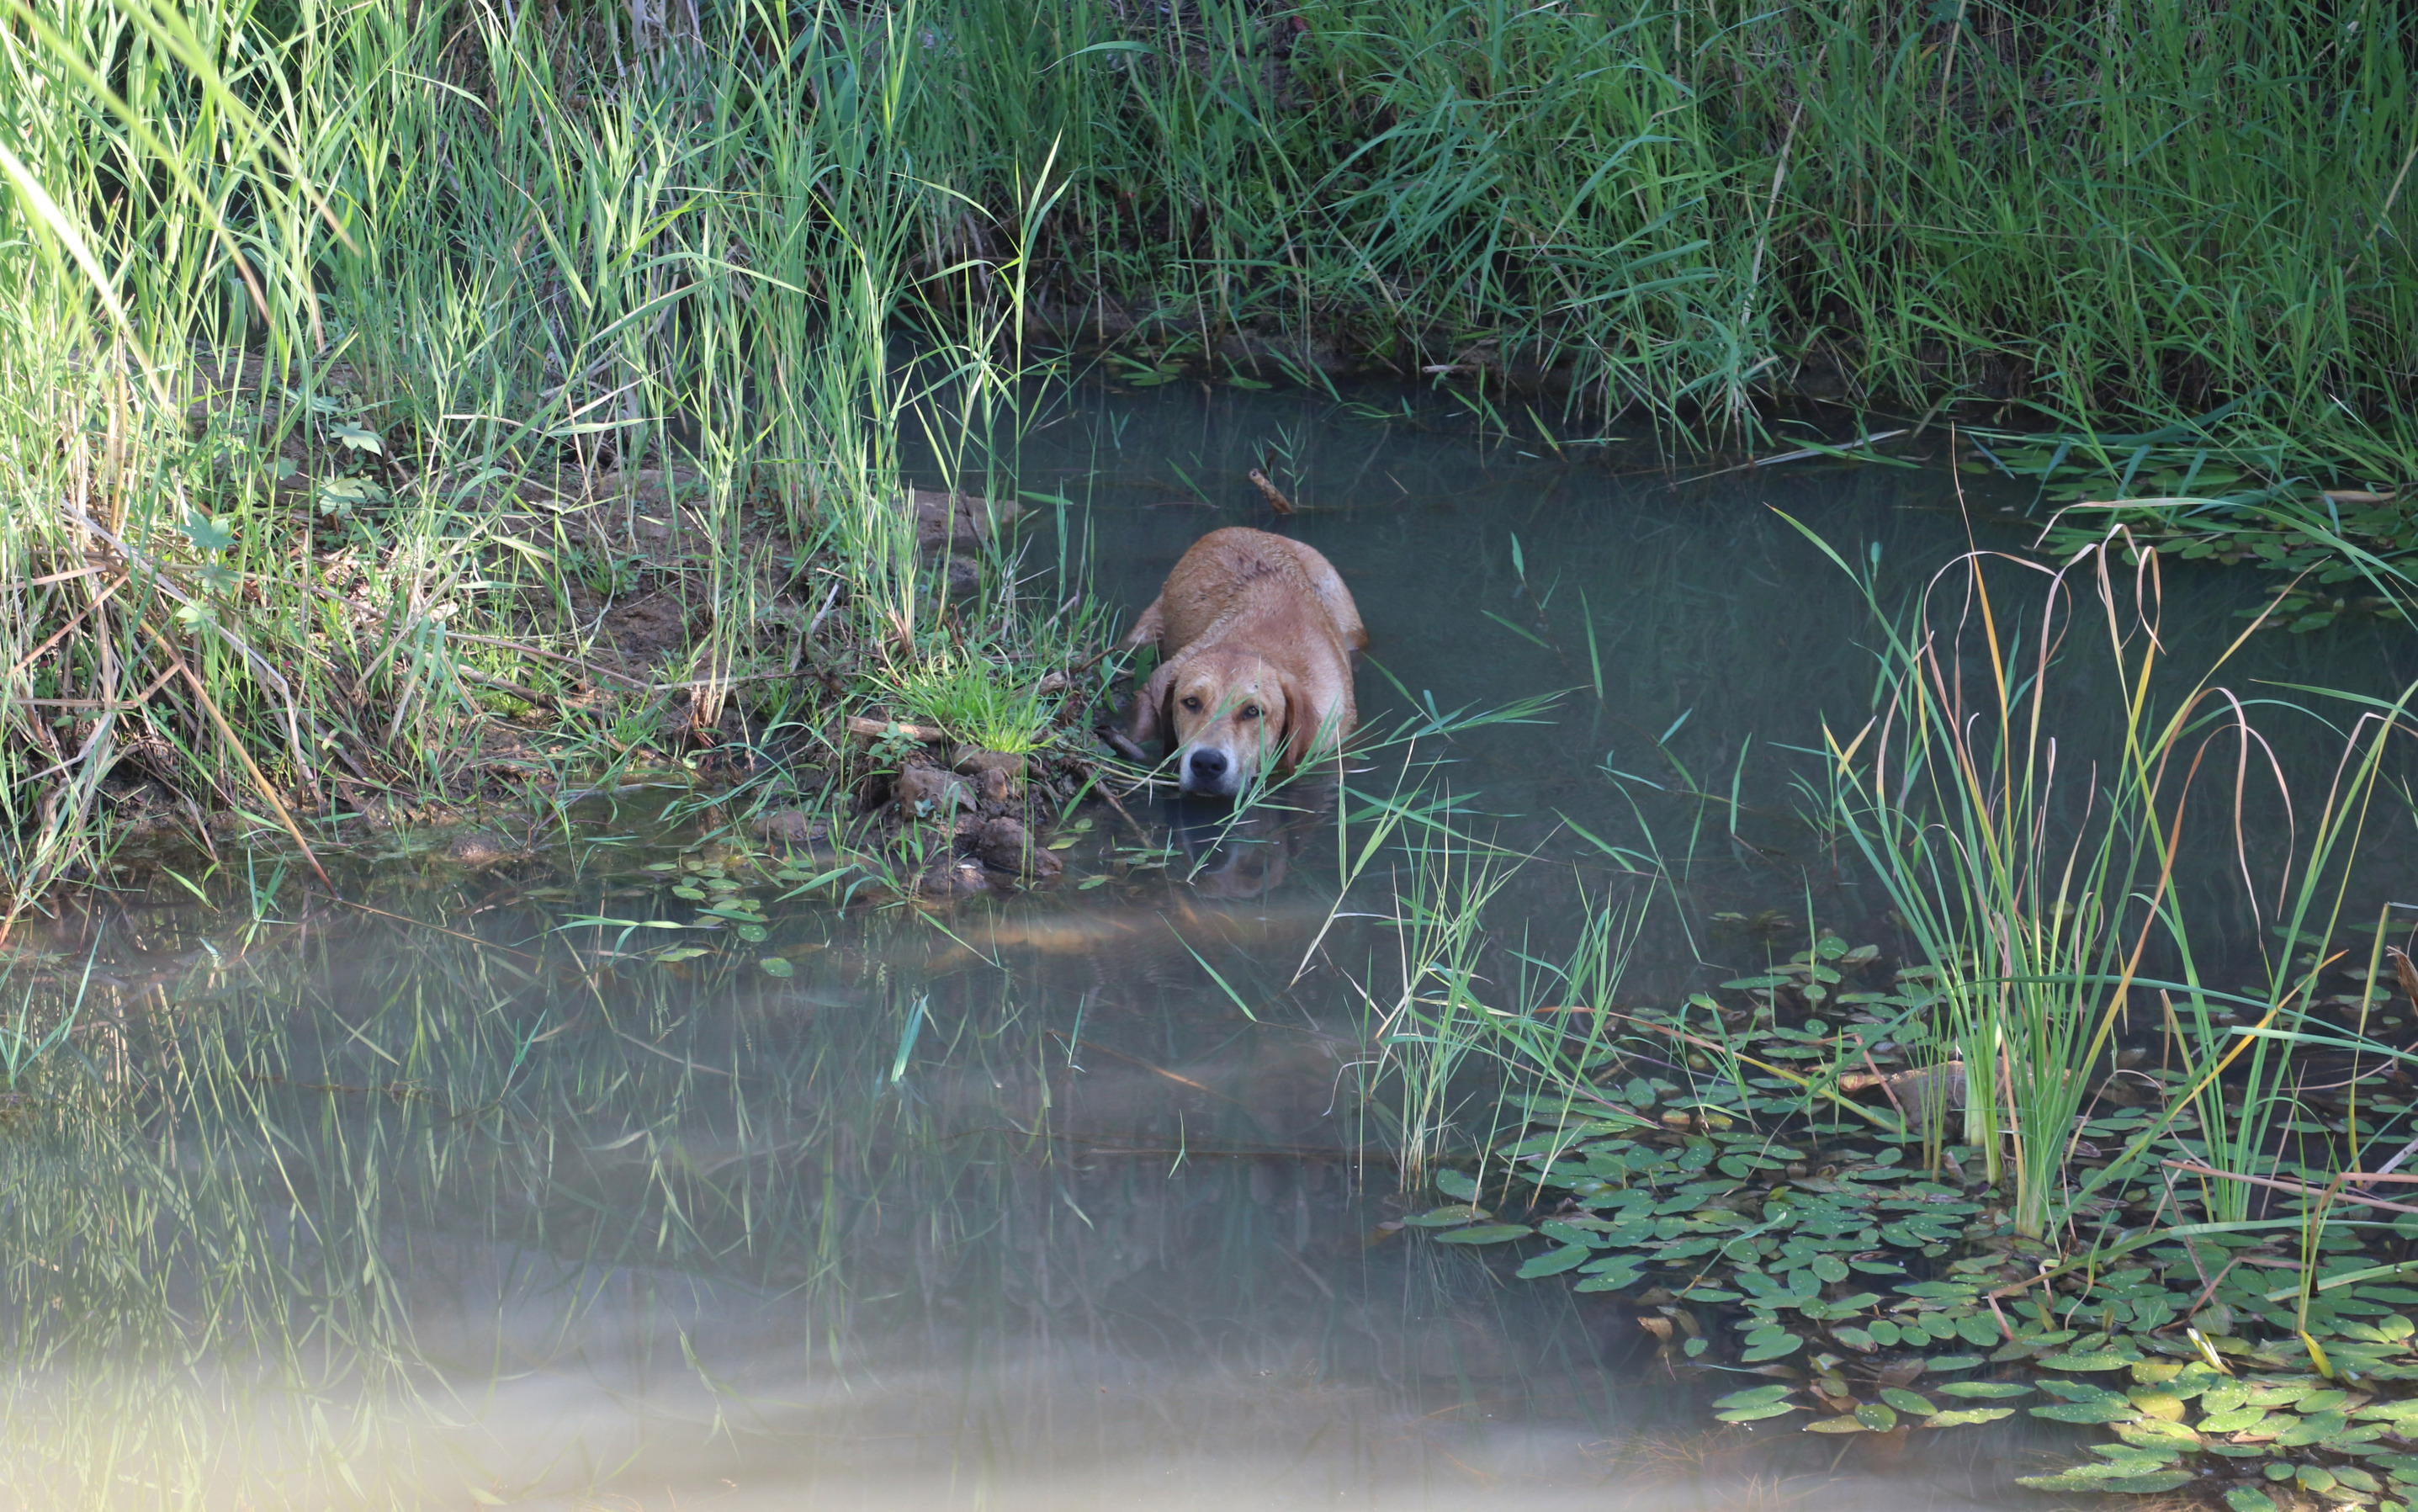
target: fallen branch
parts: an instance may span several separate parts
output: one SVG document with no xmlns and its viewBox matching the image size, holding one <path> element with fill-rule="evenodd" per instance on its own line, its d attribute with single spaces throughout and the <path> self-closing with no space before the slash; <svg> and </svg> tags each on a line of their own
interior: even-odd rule
<svg viewBox="0 0 2418 1512">
<path fill-rule="evenodd" d="M 948 739 L 946 732 L 939 727 L 895 721 L 884 721 L 863 716 L 851 716 L 846 721 L 849 734 L 873 739 L 880 738 L 894 729 L 922 743 L 937 743 Z"/>
</svg>

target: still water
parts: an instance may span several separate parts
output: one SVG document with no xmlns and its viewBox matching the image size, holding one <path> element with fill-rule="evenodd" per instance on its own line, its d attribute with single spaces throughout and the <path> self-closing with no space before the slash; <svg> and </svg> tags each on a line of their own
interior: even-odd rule
<svg viewBox="0 0 2418 1512">
<path fill-rule="evenodd" d="M 443 833 L 391 835 L 342 905 L 283 885 L 233 915 L 201 913 L 172 885 L 94 901 L 61 921 L 33 969 L 83 996 L 77 1034 L 0 1098 L 0 1302 L 8 1317 L 0 1471 L 7 1505 L 780 1507 L 1354 1505 L 1701 1507 L 2012 1505 L 2009 1481 L 2062 1442 L 2027 1420 L 1912 1443 L 1708 1429 L 1704 1401 L 1752 1381 L 1669 1358 L 1618 1297 L 1583 1296 L 1404 1229 L 1396 1103 L 1371 1040 L 1371 995 L 1391 941 L 1385 865 L 1342 892 L 1334 802 L 1253 848 L 1206 848 L 1215 815 L 1094 809 L 1058 890 L 941 912 L 785 902 L 642 790 L 589 802 L 522 859 L 480 871 L 447 859 Z M 1636 857 L 1663 858 L 1672 922 L 1644 933 L 1630 987 L 1646 994 L 1750 968 L 1810 915 L 1859 939 L 1886 929 L 1804 816 L 1822 722 L 1859 724 L 1875 677 L 1863 593 L 1782 511 L 1903 600 L 1969 544 L 2021 545 L 2023 495 L 1928 468 L 1792 465 L 1690 481 L 1645 463 L 1494 443 L 1404 416 L 1391 393 L 1344 403 L 1174 386 L 1142 394 L 1088 389 L 1026 439 L 1017 463 L 1033 565 L 1085 560 L 1095 593 L 1137 608 L 1191 539 L 1220 524 L 1277 525 L 1247 474 L 1261 466 L 1302 505 L 1283 527 L 1328 554 L 1352 585 L 1375 643 L 1359 691 L 1370 727 L 1559 691 L 1550 716 L 1390 746 L 1350 779 L 1355 789 L 1449 793 L 1459 832 L 1527 855 L 1492 925 L 1515 944 L 1566 934 L 1579 900 L 1642 892 Z M 2238 677 L 2374 688 L 2412 671 L 2400 643 L 2358 626 L 2318 637 L 2262 636 Z M 2257 579 L 2174 574 L 2162 634 L 2184 654 L 2229 640 Z M 657 931 L 678 884 L 765 901 L 763 942 Z M 2322 754 L 2320 723 L 2280 713 L 2279 747 Z M 1719 913 L 1780 918 L 1759 934 L 1705 927 Z"/>
</svg>

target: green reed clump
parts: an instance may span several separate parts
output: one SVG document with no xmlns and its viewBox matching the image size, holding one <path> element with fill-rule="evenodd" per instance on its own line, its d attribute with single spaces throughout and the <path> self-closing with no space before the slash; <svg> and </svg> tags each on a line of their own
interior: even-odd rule
<svg viewBox="0 0 2418 1512">
<path fill-rule="evenodd" d="M 196 824 L 221 807 L 284 830 L 308 855 L 310 817 L 378 799 L 468 798 L 497 779 L 677 757 L 771 722 L 819 731 L 862 664 L 911 665 L 936 644 L 935 588 L 901 499 L 902 430 L 912 416 L 973 486 L 1011 436 L 1015 321 L 1030 206 L 996 224 L 951 186 L 973 175 L 949 81 L 922 68 L 912 14 L 737 5 L 666 30 L 605 8 L 199 7 L 93 0 L 42 10 L 11 5 L 0 28 L 0 114 L 10 194 L 0 207 L 0 881 L 11 920 L 56 877 L 93 870 L 134 819 Z M 1026 659 L 1057 655 L 1091 632 L 1086 616 L 1031 639 L 996 542 L 972 613 Z M 894 361 L 893 335 L 911 319 L 936 334 L 913 367 Z M 985 251 L 939 260 L 947 227 L 980 229 Z M 946 313 L 967 286 L 983 291 L 970 316 Z"/>
<path fill-rule="evenodd" d="M 2281 858 L 2254 857 L 2243 839 L 2245 807 L 2264 789 L 2292 807 L 2291 793 L 2240 697 L 2214 682 L 2234 647 L 2195 679 L 2175 677 L 2157 632 L 2159 580 L 2153 560 L 2128 568 L 2120 534 L 2058 571 L 2020 563 L 2044 584 L 2036 614 L 1992 586 L 1993 553 L 1969 556 L 1936 576 L 1907 627 L 1888 630 L 1877 712 L 1854 736 L 1829 735 L 1836 818 L 1895 909 L 1943 995 L 1932 1032 L 1962 1091 L 1963 1141 L 1982 1153 L 1990 1181 L 2010 1181 L 2015 1232 L 2041 1238 L 2091 1190 L 2131 1177 L 2148 1135 L 2079 1180 L 2069 1171 L 2082 1109 L 2100 1073 L 2144 994 L 2162 993 L 2182 1066 L 2169 1113 L 2199 1113 L 2208 1163 L 2232 1177 L 2264 1177 L 2274 1160 L 2271 1135 L 2289 1119 L 2290 1050 L 2310 1013 L 2361 848 L 2389 741 L 2406 712 L 2397 705 L 2357 722 L 2323 800 L 2300 806 L 2295 848 Z M 2268 950 L 2251 998 L 2217 991 L 2201 975 L 2211 921 L 2178 895 L 2178 873 L 2196 857 L 2221 864 L 2249 888 L 2241 911 L 2319 953 Z M 2076 683 L 2104 678 L 2118 725 L 2111 742 L 2076 728 Z M 2221 1181 L 2208 1204 L 2220 1219 L 2243 1215 L 2249 1188 Z M 2247 1038 L 2229 1020 L 2244 1006 L 2257 1018 Z"/>
<path fill-rule="evenodd" d="M 1285 372 L 1354 347 L 1403 366 L 1532 378 L 1557 370 L 1579 408 L 1640 406 L 1676 424 L 1739 422 L 1765 392 L 1793 390 L 1925 408 L 1974 398 L 2085 429 L 2111 414 L 2188 420 L 2232 402 L 2205 438 L 2406 469 L 2411 395 L 2400 340 L 2418 306 L 2408 193 L 2410 17 L 2390 6 L 2028 6 L 1760 8 L 1314 0 L 1281 11 L 1211 0 L 1153 23 L 1076 0 L 1043 8 L 978 2 L 934 22 L 936 67 L 957 71 L 994 185 L 1047 141 L 1072 178 L 1047 241 L 1065 315 L 1252 371 Z"/>
</svg>

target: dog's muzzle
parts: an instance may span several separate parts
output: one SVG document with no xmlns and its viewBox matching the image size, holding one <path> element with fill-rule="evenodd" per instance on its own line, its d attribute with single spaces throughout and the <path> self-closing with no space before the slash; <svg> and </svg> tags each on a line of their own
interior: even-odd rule
<svg viewBox="0 0 2418 1512">
<path fill-rule="evenodd" d="M 1217 796 L 1231 796 L 1234 789 L 1233 764 L 1225 752 L 1204 747 L 1193 750 L 1184 762 L 1180 775 L 1180 786 L 1185 792 Z"/>
</svg>

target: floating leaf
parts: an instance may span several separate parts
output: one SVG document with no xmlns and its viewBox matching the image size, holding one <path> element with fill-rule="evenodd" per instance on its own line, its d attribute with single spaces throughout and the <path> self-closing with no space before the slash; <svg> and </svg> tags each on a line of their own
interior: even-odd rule
<svg viewBox="0 0 2418 1512">
<path fill-rule="evenodd" d="M 1741 1423 L 1776 1417 L 1801 1409 L 1783 1402 L 1749 1408 L 1733 1409 L 1717 1412 L 1715 1415 L 1721 1421 Z"/>
<path fill-rule="evenodd" d="M 1434 1184 L 1445 1195 L 1461 1199 L 1474 1203 L 1479 1196 L 1478 1184 L 1473 1178 L 1462 1171 L 1447 1168 L 1436 1171 Z"/>
<path fill-rule="evenodd" d="M 1492 1245 L 1527 1236 L 1535 1230 L 1524 1225 L 1497 1223 L 1450 1230 L 1436 1235 L 1437 1242 L 1462 1245 Z"/>
<path fill-rule="evenodd" d="M 759 959 L 758 964 L 761 970 L 771 976 L 786 979 L 794 975 L 794 968 L 790 962 L 779 956 L 768 956 Z"/>
<path fill-rule="evenodd" d="M 2139 1357 L 2136 1352 L 2109 1349 L 2079 1353 L 2057 1353 L 2044 1356 L 2038 1362 L 2043 1367 L 2087 1372 L 2113 1370 L 2126 1367 Z"/>
<path fill-rule="evenodd" d="M 1867 1403 L 1857 1406 L 1852 1415 L 1871 1431 L 1889 1431 L 1897 1426 L 1898 1414 L 1891 1407 L 1879 1403 Z"/>
<path fill-rule="evenodd" d="M 2127 1393 L 2128 1397 L 2146 1416 L 2172 1423 L 2181 1421 L 2186 1414 L 2185 1402 L 2171 1391 L 2155 1387 L 2135 1386 Z"/>
<path fill-rule="evenodd" d="M 1743 1363 L 1753 1364 L 1785 1357 L 1802 1348 L 1804 1341 L 1800 1335 L 1774 1329 L 1760 1330 L 1748 1336 L 1748 1347 L 1739 1357 Z"/>
<path fill-rule="evenodd" d="M 2115 1431 L 2127 1443 L 2136 1447 L 2152 1450 L 2173 1449 L 2190 1451 L 2200 1447 L 2199 1438 L 2192 1429 L 2181 1424 L 2155 1417 L 2147 1416 L 2132 1422 L 2120 1422 L 2114 1425 Z"/>
<path fill-rule="evenodd" d="M 2017 1477 L 2016 1484 L 2036 1489 L 2048 1490 L 2120 1491 L 2138 1494 L 2168 1491 L 2192 1481 L 2193 1474 L 2182 1471 L 2132 1472 L 2116 1465 L 2081 1465 L 2053 1475 Z"/>
<path fill-rule="evenodd" d="M 1974 1408 L 1951 1410 L 1936 1413 L 1924 1421 L 1921 1426 L 1934 1428 L 1982 1424 L 1997 1421 L 2012 1415 L 2014 1410 L 2011 1408 Z"/>
<path fill-rule="evenodd" d="M 681 946 L 656 953 L 652 958 L 659 963 L 674 963 L 710 955 L 710 951 L 702 947 Z"/>
<path fill-rule="evenodd" d="M 1592 1258 L 1594 1251 L 1583 1245 L 1564 1245 L 1551 1251 L 1530 1258 L 1520 1266 L 1516 1274 L 1520 1278 L 1534 1278 L 1559 1274 L 1572 1269 Z"/>
<path fill-rule="evenodd" d="M 1804 1428 L 1804 1431 L 1829 1433 L 1848 1433 L 1867 1431 L 1867 1426 L 1852 1414 L 1811 1421 Z"/>
<path fill-rule="evenodd" d="M 757 924 L 742 924 L 733 931 L 739 939 L 747 943 L 761 943 L 769 939 L 769 932 L 764 926 Z"/>
<path fill-rule="evenodd" d="M 1769 1384 L 1737 1391 L 1715 1399 L 1712 1405 L 1719 1409 L 1732 1409 L 1767 1406 L 1783 1400 L 1795 1388 L 1787 1384 Z"/>
<path fill-rule="evenodd" d="M 1623 1291 L 1642 1280 L 1642 1272 L 1637 1261 L 1625 1258 L 1574 1286 L 1576 1291 L 1591 1292 Z"/>
<path fill-rule="evenodd" d="M 1469 1205 L 1453 1205 L 1434 1209 L 1406 1217 L 1403 1221 L 1411 1226 L 1435 1228 L 1449 1227 L 1482 1220 L 1492 1215 L 1486 1210 Z"/>
<path fill-rule="evenodd" d="M 2030 1415 L 2051 1420 L 2072 1423 L 2113 1423 L 2131 1420 L 2138 1416 L 2137 1411 L 2122 1398 L 2111 1397 L 2103 1400 L 2062 1403 L 2051 1406 L 2036 1406 L 2028 1409 Z"/>
<path fill-rule="evenodd" d="M 2021 1382 L 2003 1382 L 1967 1381 L 1939 1383 L 1931 1388 L 1942 1394 L 1963 1397 L 2005 1398 L 2028 1394 L 2032 1388 Z"/>
<path fill-rule="evenodd" d="M 1933 1403 L 1915 1392 L 1903 1388 L 1883 1388 L 1877 1395 L 1881 1400 L 1900 1413 L 1920 1416 L 1928 1416 L 1939 1411 Z"/>
<path fill-rule="evenodd" d="M 2230 1512 L 2278 1512 L 2276 1504 L 2267 1493 L 2254 1487 L 2242 1486 L 2227 1489 L 2224 1500 Z"/>
</svg>

